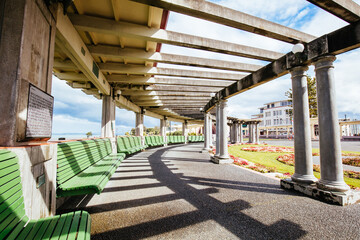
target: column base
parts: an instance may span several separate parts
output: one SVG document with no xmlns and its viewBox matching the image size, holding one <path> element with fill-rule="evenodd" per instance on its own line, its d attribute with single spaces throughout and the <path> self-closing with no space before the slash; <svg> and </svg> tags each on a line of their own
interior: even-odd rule
<svg viewBox="0 0 360 240">
<path fill-rule="evenodd" d="M 360 203 L 360 191 L 349 190 L 345 192 L 329 191 L 324 190 L 317 187 L 315 183 L 311 184 L 304 184 L 295 182 L 290 179 L 282 179 L 280 183 L 282 189 L 286 189 L 293 190 L 304 194 L 311 197 L 328 203 L 341 205 L 342 206 Z"/>
<path fill-rule="evenodd" d="M 316 184 L 319 189 L 322 189 L 326 191 L 330 191 L 345 192 L 351 189 L 350 188 L 344 181 L 332 181 L 322 180 L 320 179 Z"/>
<path fill-rule="evenodd" d="M 316 182 L 319 180 L 313 175 L 304 175 L 296 173 L 291 176 L 292 181 L 300 183 L 309 184 L 311 184 Z"/>
<path fill-rule="evenodd" d="M 217 164 L 227 164 L 231 163 L 229 164 L 233 163 L 233 160 L 229 158 L 225 159 L 227 158 L 223 159 L 225 158 L 220 158 L 217 156 L 212 156 L 211 159 L 211 161 Z"/>
</svg>

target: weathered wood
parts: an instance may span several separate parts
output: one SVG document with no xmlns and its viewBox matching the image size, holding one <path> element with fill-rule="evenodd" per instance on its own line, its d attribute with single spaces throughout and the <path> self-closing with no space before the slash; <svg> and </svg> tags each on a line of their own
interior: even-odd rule
<svg viewBox="0 0 360 240">
<path fill-rule="evenodd" d="M 103 18 L 73 14 L 68 14 L 72 22 L 77 29 L 82 31 L 95 32 L 120 36 L 155 42 L 198 49 L 245 57 L 268 61 L 271 61 L 277 59 L 284 54 L 268 50 L 241 45 L 228 42 L 201 37 L 175 32 L 160 29 L 150 28 L 145 26 L 129 23 L 116 21 Z"/>
<path fill-rule="evenodd" d="M 216 97 L 212 98 L 204 108 L 205 111 L 209 111 L 216 105 L 216 99 L 225 99 L 265 83 L 282 76 L 288 73 L 290 69 L 296 66 L 307 65 L 314 61 L 321 56 L 329 55 L 337 55 L 360 47 L 360 21 L 344 27 L 331 33 L 322 36 L 305 45 L 305 49 L 304 52 L 296 54 L 290 53 L 267 65 L 255 72 L 245 77 L 236 83 L 229 86 L 218 92 Z"/>
<path fill-rule="evenodd" d="M 356 3 L 354 1 L 346 0 L 306 0 L 317 6 L 332 14 L 349 23 L 353 23 L 359 21 L 360 19 L 360 6 Z"/>
<path fill-rule="evenodd" d="M 262 67 L 259 65 L 236 62 L 220 60 L 203 58 L 172 54 L 167 53 L 153 52 L 149 52 L 144 50 L 138 49 L 130 49 L 113 46 L 103 45 L 88 45 L 89 50 L 93 56 L 107 57 L 130 60 L 137 60 L 155 63 L 153 62 L 172 64 L 179 65 L 192 66 L 203 67 L 213 69 L 218 69 L 236 71 L 249 72 L 253 72 L 257 70 Z"/>
<path fill-rule="evenodd" d="M 194 17 L 210 21 L 261 35 L 275 39 L 290 43 L 305 42 L 309 42 L 315 38 L 315 37 L 305 33 L 283 26 L 279 24 L 262 19 L 248 14 L 203 0 L 194 0 L 190 1 L 186 0 L 133 0 L 131 1 L 142 3 L 191 16 Z"/>
</svg>

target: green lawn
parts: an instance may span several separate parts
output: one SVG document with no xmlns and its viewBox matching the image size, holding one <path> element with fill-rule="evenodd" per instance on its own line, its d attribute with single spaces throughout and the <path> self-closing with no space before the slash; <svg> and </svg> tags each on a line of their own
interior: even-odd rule
<svg viewBox="0 0 360 240">
<path fill-rule="evenodd" d="M 229 154 L 233 155 L 233 156 L 242 158 L 254 163 L 258 163 L 263 165 L 267 167 L 274 167 L 276 168 L 276 172 L 283 173 L 288 173 L 293 174 L 294 172 L 294 167 L 282 163 L 276 160 L 278 156 L 286 154 L 287 153 L 275 153 L 257 152 L 253 152 L 243 151 L 242 149 L 243 147 L 258 146 L 262 146 L 260 145 L 239 145 L 237 146 L 230 146 L 229 149 Z M 346 183 L 355 187 L 360 187 L 360 179 L 344 178 L 344 179 Z M 316 172 L 314 172 L 314 176 L 318 178 L 320 178 L 320 173 Z M 313 152 L 318 152 L 318 149 L 313 149 Z M 352 153 L 356 153 L 360 154 L 360 152 L 354 152 Z"/>
</svg>

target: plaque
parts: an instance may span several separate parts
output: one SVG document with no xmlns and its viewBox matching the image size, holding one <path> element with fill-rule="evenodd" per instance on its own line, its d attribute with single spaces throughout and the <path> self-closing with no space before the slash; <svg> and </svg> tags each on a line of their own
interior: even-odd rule
<svg viewBox="0 0 360 240">
<path fill-rule="evenodd" d="M 34 86 L 30 84 L 29 93 L 27 114 L 26 129 L 26 138 L 51 138 L 52 128 L 53 106 L 54 102 L 54 98 L 50 95 Z"/>
</svg>

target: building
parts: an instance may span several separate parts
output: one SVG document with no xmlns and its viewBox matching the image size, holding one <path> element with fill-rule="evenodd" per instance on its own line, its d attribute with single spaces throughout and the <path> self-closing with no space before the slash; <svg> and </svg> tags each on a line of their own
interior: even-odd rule
<svg viewBox="0 0 360 240">
<path fill-rule="evenodd" d="M 261 113 L 252 116 L 252 119 L 262 120 L 259 125 L 260 133 L 261 136 L 272 137 L 291 137 L 293 133 L 292 120 L 291 116 L 292 108 L 291 102 L 287 100 L 283 100 L 279 101 L 270 102 L 263 105 L 265 106 L 259 108 Z"/>
</svg>

